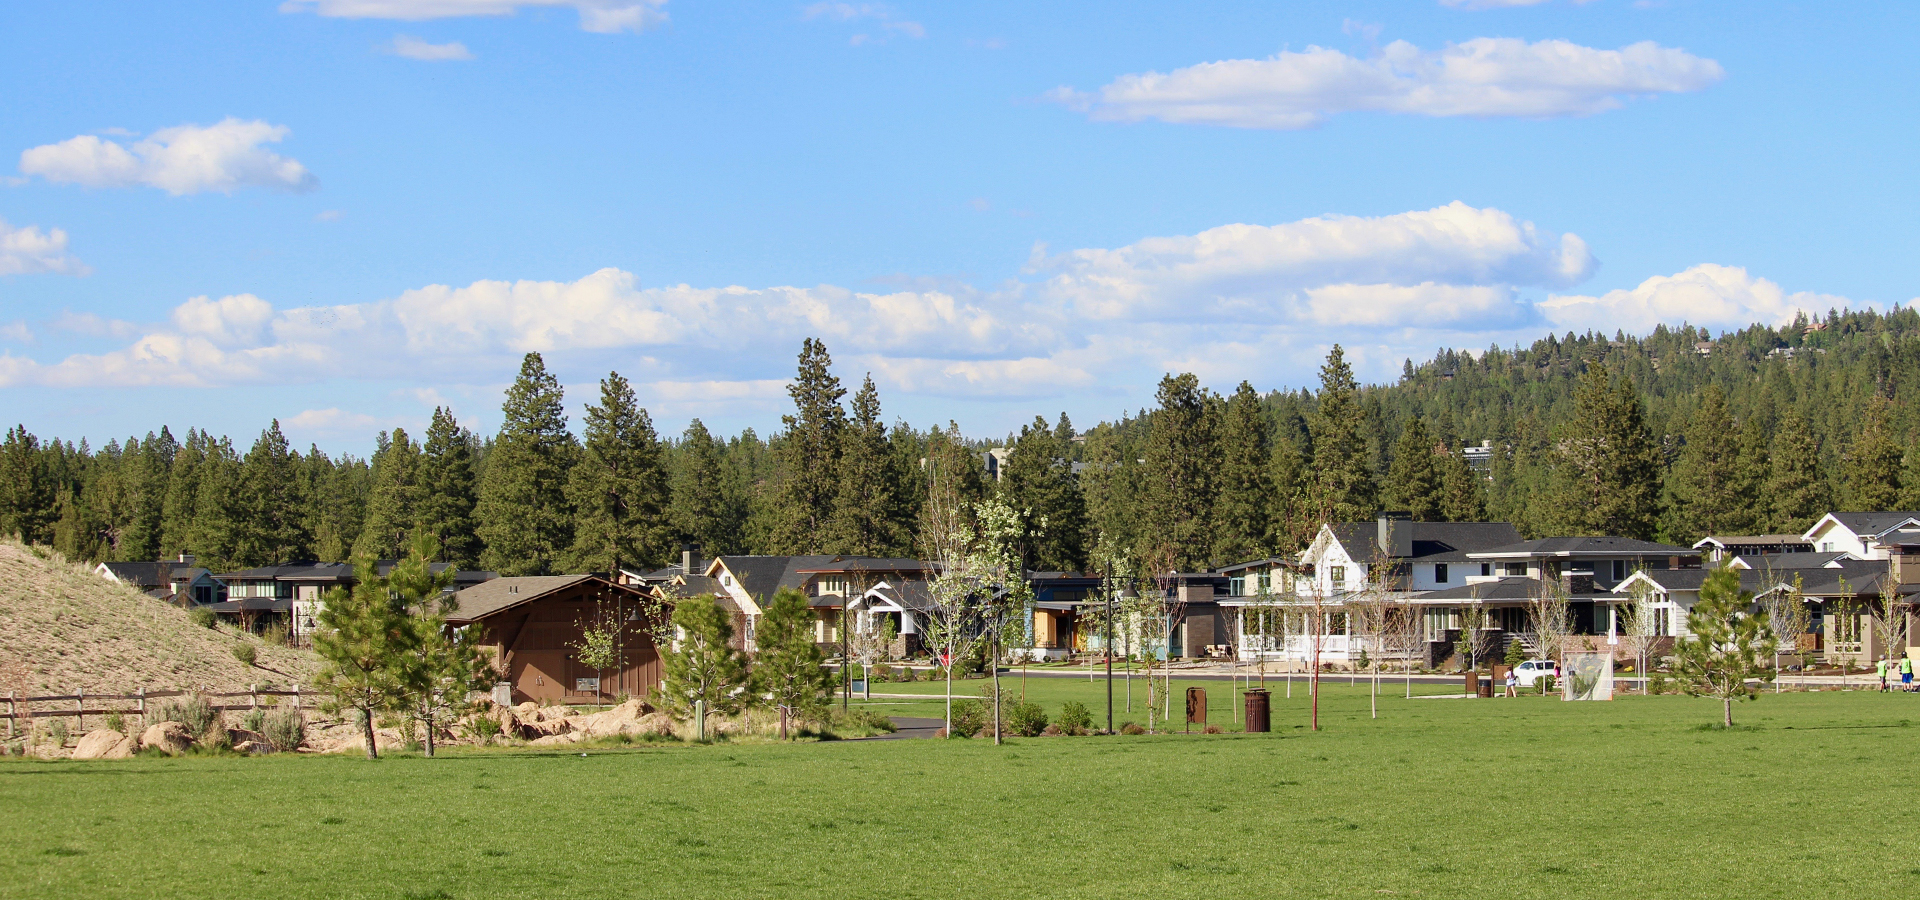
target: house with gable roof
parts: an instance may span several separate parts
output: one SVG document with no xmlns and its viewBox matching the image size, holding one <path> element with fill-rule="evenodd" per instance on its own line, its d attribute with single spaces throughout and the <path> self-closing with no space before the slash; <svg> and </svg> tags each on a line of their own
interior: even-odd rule
<svg viewBox="0 0 1920 900">
<path fill-rule="evenodd" d="M 1881 512 L 1830 512 L 1820 518 L 1801 536 L 1814 550 L 1846 552 L 1860 559 L 1888 559 L 1891 546 L 1904 543 L 1920 543 L 1920 512 L 1906 511 Z"/>
</svg>

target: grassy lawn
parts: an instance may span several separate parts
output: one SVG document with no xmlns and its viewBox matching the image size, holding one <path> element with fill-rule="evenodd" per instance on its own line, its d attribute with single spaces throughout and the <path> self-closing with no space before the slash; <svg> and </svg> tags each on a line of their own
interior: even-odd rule
<svg viewBox="0 0 1920 900">
<path fill-rule="evenodd" d="M 1875 898 L 1920 892 L 1913 764 L 1920 696 L 1841 693 L 1770 695 L 1736 709 L 1742 730 L 1699 729 L 1718 714 L 1711 701 L 1664 696 L 1575 705 L 1536 698 L 1496 701 L 1382 698 L 1382 719 L 1367 719 L 1366 690 L 1332 683 L 1323 697 L 1325 732 L 1303 730 L 1304 691 L 1276 699 L 1274 735 L 1016 739 L 1000 749 L 983 740 L 681 746 L 564 753 L 472 752 L 432 760 L 289 757 L 0 762 L 0 897 L 904 897 L 1607 897 Z M 1104 698 L 1100 684 L 1028 679 L 1028 694 L 1054 712 L 1063 700 Z"/>
</svg>

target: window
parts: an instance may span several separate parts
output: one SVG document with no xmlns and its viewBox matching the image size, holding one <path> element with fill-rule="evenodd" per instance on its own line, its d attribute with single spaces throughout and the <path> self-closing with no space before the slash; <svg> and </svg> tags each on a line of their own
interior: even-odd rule
<svg viewBox="0 0 1920 900">
<path fill-rule="evenodd" d="M 1615 560 L 1611 562 L 1612 576 L 1612 580 L 1616 582 L 1623 581 L 1627 576 L 1627 561 L 1623 560 Z"/>
<path fill-rule="evenodd" d="M 1480 566 L 1480 575 L 1483 577 L 1488 577 L 1492 575 L 1492 563 L 1482 563 Z"/>
<path fill-rule="evenodd" d="M 1449 568 L 1448 564 L 1435 564 L 1434 569 L 1434 579 L 1436 583 L 1447 583 L 1449 580 Z"/>
<path fill-rule="evenodd" d="M 828 576 L 819 580 L 819 594 L 823 596 L 828 595 L 843 595 L 847 589 L 847 579 L 842 576 Z"/>
<path fill-rule="evenodd" d="M 1526 562 L 1511 562 L 1505 564 L 1505 574 L 1508 576 L 1526 576 L 1528 573 L 1528 567 Z"/>
<path fill-rule="evenodd" d="M 1346 576 L 1346 566 L 1329 566 L 1329 577 L 1332 587 L 1337 590 L 1344 588 Z"/>
<path fill-rule="evenodd" d="M 1673 635 L 1671 626 L 1673 610 L 1669 608 L 1658 608 L 1653 611 L 1653 619 L 1655 636 L 1663 637 Z"/>
<path fill-rule="evenodd" d="M 1246 596 L 1247 580 L 1246 576 L 1242 575 L 1235 575 L 1230 577 L 1230 594 L 1233 596 Z"/>
</svg>

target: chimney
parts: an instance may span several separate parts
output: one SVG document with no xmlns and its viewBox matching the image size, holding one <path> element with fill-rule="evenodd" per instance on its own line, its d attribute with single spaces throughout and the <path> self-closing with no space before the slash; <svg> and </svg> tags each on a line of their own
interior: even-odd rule
<svg viewBox="0 0 1920 900">
<path fill-rule="evenodd" d="M 1890 574 L 1896 584 L 1904 585 L 1920 583 L 1920 544 L 1899 544 L 1891 547 L 1889 556 Z"/>
<path fill-rule="evenodd" d="M 682 543 L 681 566 L 684 575 L 690 577 L 696 573 L 695 564 L 698 560 L 698 553 L 699 545 L 694 543 Z"/>
<path fill-rule="evenodd" d="M 196 559 L 195 555 L 189 552 L 183 551 L 178 555 L 178 563 L 187 567 L 192 567 L 196 564 Z"/>
<path fill-rule="evenodd" d="M 1411 513 L 1383 511 L 1377 514 L 1377 546 L 1382 554 L 1390 558 L 1411 556 Z"/>
</svg>

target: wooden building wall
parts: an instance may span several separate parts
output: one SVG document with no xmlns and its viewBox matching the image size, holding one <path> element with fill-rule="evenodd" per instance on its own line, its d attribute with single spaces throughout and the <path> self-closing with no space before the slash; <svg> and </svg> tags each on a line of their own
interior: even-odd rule
<svg viewBox="0 0 1920 900">
<path fill-rule="evenodd" d="M 664 676 L 659 655 L 642 621 L 626 621 L 622 637 L 624 665 L 598 672 L 582 664 L 574 647 L 580 642 L 585 625 L 592 621 L 598 610 L 588 591 L 581 591 L 572 595 L 544 597 L 489 618 L 487 641 L 497 646 L 496 666 L 513 686 L 513 702 L 584 704 L 617 702 L 621 696 L 645 698 L 657 691 Z M 579 678 L 600 678 L 598 692 L 580 689 Z M 630 600 L 623 605 L 627 611 L 640 607 Z"/>
</svg>

